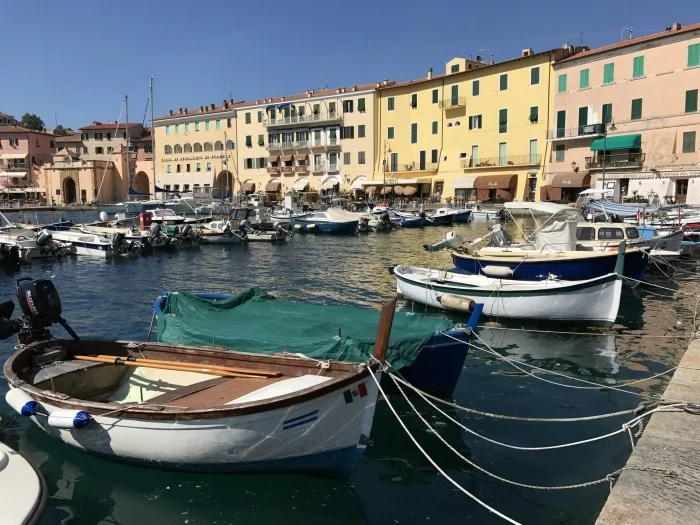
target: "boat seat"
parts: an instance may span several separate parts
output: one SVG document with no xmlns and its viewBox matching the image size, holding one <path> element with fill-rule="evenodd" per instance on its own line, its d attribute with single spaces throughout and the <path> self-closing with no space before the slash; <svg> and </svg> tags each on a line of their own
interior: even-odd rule
<svg viewBox="0 0 700 525">
<path fill-rule="evenodd" d="M 297 377 L 290 378 L 262 387 L 225 404 L 229 405 L 250 402 L 259 401 L 275 397 L 287 395 L 319 385 L 332 379 L 331 377 L 314 375 L 304 375 Z"/>
</svg>

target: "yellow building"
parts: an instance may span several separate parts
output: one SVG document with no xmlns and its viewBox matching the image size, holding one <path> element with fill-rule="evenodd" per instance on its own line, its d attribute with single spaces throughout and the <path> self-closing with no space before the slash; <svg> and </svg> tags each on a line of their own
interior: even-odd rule
<svg viewBox="0 0 700 525">
<path fill-rule="evenodd" d="M 378 110 L 376 114 L 377 142 L 374 181 L 388 180 L 398 186 L 409 187 L 419 196 L 471 202 L 498 202 L 516 200 L 540 200 L 537 186 L 543 183 L 543 159 L 548 155 L 547 130 L 553 95 L 552 82 L 552 63 L 568 56 L 569 50 L 559 49 L 538 53 L 526 48 L 518 58 L 498 63 L 491 63 L 455 58 L 447 63 L 445 75 L 434 75 L 431 68 L 425 78 L 378 88 Z"/>
<path fill-rule="evenodd" d="M 361 187 L 361 182 L 372 178 L 375 154 L 374 115 L 377 83 L 325 90 L 310 90 L 302 94 L 260 99 L 236 105 L 239 172 L 244 193 L 265 192 L 273 201 L 288 191 L 315 192 L 322 190 L 339 192 Z"/>
<path fill-rule="evenodd" d="M 213 104 L 196 109 L 180 108 L 176 111 L 170 110 L 167 115 L 154 120 L 156 166 L 155 185 L 167 191 L 194 192 L 195 196 L 224 195 L 228 192 L 237 192 L 239 188 L 236 152 L 236 106 L 240 104 L 226 99 L 220 107 Z"/>
</svg>

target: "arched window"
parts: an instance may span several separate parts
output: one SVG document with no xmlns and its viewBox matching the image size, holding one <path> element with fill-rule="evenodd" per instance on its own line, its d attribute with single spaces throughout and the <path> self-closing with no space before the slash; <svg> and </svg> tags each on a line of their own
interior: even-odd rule
<svg viewBox="0 0 700 525">
<path fill-rule="evenodd" d="M 204 151 L 207 152 L 213 151 L 212 144 L 208 142 L 205 142 L 204 145 Z"/>
<path fill-rule="evenodd" d="M 221 141 L 217 141 L 215 144 L 215 148 L 214 146 L 215 151 L 223 151 L 224 147 L 223 148 L 223 144 Z"/>
<path fill-rule="evenodd" d="M 229 150 L 234 150 L 235 148 L 234 141 L 229 139 L 227 142 L 226 149 Z"/>
<path fill-rule="evenodd" d="M 187 153 L 192 153 L 192 146 L 188 143 L 187 142 L 184 146 L 184 152 Z"/>
<path fill-rule="evenodd" d="M 165 145 L 164 149 L 164 153 L 167 155 L 171 154 L 173 153 L 173 149 L 171 145 Z"/>
<path fill-rule="evenodd" d="M 177 144 L 174 147 L 174 153 L 176 154 L 180 154 L 182 153 L 182 149 L 181 145 Z"/>
<path fill-rule="evenodd" d="M 199 143 L 195 143 L 194 146 L 194 152 L 202 152 L 202 145 Z"/>
</svg>

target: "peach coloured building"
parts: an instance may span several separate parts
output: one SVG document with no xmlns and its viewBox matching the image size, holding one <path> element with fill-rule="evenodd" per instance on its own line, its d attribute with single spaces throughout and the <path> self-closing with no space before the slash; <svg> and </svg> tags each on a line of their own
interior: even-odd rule
<svg viewBox="0 0 700 525">
<path fill-rule="evenodd" d="M 0 198 L 9 200 L 30 197 L 39 198 L 45 194 L 45 189 L 39 181 L 39 170 L 43 163 L 51 160 L 55 150 L 54 135 L 46 132 L 40 132 L 13 125 L 0 126 Z"/>
<path fill-rule="evenodd" d="M 589 187 L 609 189 L 617 202 L 647 202 L 657 205 L 676 203 L 700 203 L 700 118 L 698 94 L 700 87 L 700 23 L 684 27 L 676 23 L 657 33 L 625 40 L 606 46 L 585 51 L 554 64 L 554 107 L 551 116 L 549 138 L 551 152 L 540 197 L 544 200 L 568 202 L 574 200 L 578 192 Z"/>
</svg>

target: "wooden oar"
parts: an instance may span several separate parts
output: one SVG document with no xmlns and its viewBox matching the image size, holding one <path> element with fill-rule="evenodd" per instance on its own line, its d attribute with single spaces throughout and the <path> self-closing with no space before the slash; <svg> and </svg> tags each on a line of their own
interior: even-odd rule
<svg viewBox="0 0 700 525">
<path fill-rule="evenodd" d="M 116 357 L 102 358 L 93 356 L 75 355 L 74 359 L 78 360 L 125 366 L 150 368 L 181 371 L 192 372 L 196 372 L 219 376 L 235 378 L 253 378 L 260 379 L 265 377 L 247 374 L 227 372 L 217 370 L 213 370 L 209 368 L 200 368 L 184 367 L 177 365 L 172 365 L 145 363 L 138 363 L 134 361 L 127 361 L 121 358 Z"/>
<path fill-rule="evenodd" d="M 231 373 L 238 373 L 250 375 L 269 377 L 280 377 L 282 372 L 244 368 L 232 367 L 220 365 L 209 365 L 176 361 L 159 360 L 149 358 L 129 357 L 121 359 L 142 363 L 160 364 L 169 365 L 175 365 L 184 367 L 199 368 L 205 367 L 214 370 L 219 370 Z M 103 355 L 99 355 L 97 357 L 110 359 L 114 359 L 118 356 Z"/>
</svg>

